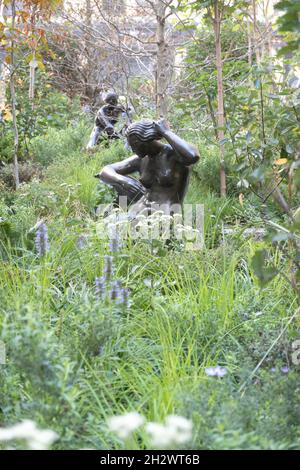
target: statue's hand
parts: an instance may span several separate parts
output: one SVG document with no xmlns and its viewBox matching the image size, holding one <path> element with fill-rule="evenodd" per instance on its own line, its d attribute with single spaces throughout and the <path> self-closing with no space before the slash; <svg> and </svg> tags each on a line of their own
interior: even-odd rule
<svg viewBox="0 0 300 470">
<path fill-rule="evenodd" d="M 165 133 L 169 130 L 169 127 L 165 119 L 161 119 L 157 121 L 153 121 L 153 126 L 156 131 L 160 136 L 164 137 Z"/>
<path fill-rule="evenodd" d="M 146 190 L 145 189 L 145 188 L 139 181 L 134 179 L 135 178 L 128 178 L 128 182 L 125 185 L 126 190 L 131 193 L 133 194 L 140 193 L 140 192 L 144 194 Z"/>
<path fill-rule="evenodd" d="M 133 199 L 140 196 L 146 192 L 146 188 L 137 180 L 133 178 L 129 177 L 120 177 L 116 183 L 115 187 L 118 191 L 119 193 L 123 195 L 127 195 L 130 199 Z"/>
</svg>

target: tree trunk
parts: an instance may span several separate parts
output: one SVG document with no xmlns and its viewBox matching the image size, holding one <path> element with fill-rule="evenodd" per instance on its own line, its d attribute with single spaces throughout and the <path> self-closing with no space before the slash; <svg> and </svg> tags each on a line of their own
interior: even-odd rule
<svg viewBox="0 0 300 470">
<path fill-rule="evenodd" d="M 0 113 L 5 107 L 5 101 L 6 103 L 5 94 L 6 89 L 5 70 L 4 61 L 5 55 L 4 51 L 0 51 Z M 3 16 L 4 8 L 3 2 L 0 0 L 0 21 Z"/>
<path fill-rule="evenodd" d="M 220 195 L 224 198 L 226 195 L 226 179 L 225 164 L 224 135 L 225 118 L 224 117 L 224 104 L 223 81 L 223 68 L 222 59 L 221 36 L 220 34 L 221 30 L 221 16 L 219 6 L 219 1 L 215 0 L 214 5 L 214 18 L 213 20 L 214 26 L 216 59 L 217 81 L 218 108 L 217 117 L 218 133 L 218 137 L 220 149 Z"/>
<path fill-rule="evenodd" d="M 248 63 L 251 67 L 252 65 L 252 37 L 251 24 L 249 19 L 247 19 L 247 28 L 248 46 Z"/>
<path fill-rule="evenodd" d="M 6 73 L 4 65 L 2 61 L 2 59 L 0 56 L 0 112 L 5 108 L 6 98 L 6 92 L 5 94 L 6 88 Z"/>
<path fill-rule="evenodd" d="M 94 94 L 94 90 L 92 84 L 93 79 L 92 78 L 92 73 L 93 67 L 92 56 L 91 58 L 92 53 L 90 43 L 91 40 L 90 35 L 92 24 L 92 9 L 90 0 L 86 0 L 85 5 L 85 22 L 87 29 L 84 40 L 85 41 L 84 48 L 84 53 L 86 61 L 85 74 L 84 78 L 85 82 L 85 92 L 84 90 L 85 97 L 88 101 L 92 100 Z"/>
<path fill-rule="evenodd" d="M 156 95 L 155 99 L 156 103 L 156 111 L 157 117 L 166 117 L 167 113 L 167 97 L 166 93 L 168 85 L 168 61 L 167 54 L 168 46 L 165 39 L 165 21 L 166 7 L 164 1 L 160 0 L 157 0 L 156 6 L 157 28 L 156 32 L 157 48 L 157 58 L 155 78 L 155 91 Z"/>
<path fill-rule="evenodd" d="M 14 172 L 15 186 L 17 190 L 20 182 L 19 177 L 18 153 L 19 141 L 19 137 L 17 124 L 16 111 L 16 98 L 14 81 L 15 65 L 15 56 L 14 51 L 15 43 L 14 38 L 15 30 L 14 32 L 15 25 L 16 13 L 16 9 L 15 0 L 12 0 L 11 5 L 12 27 L 12 33 L 10 59 L 10 86 L 11 102 L 13 122 L 14 139 L 13 162 Z"/>
<path fill-rule="evenodd" d="M 256 57 L 256 62 L 259 63 L 260 63 L 261 59 L 259 41 L 259 33 L 257 21 L 257 15 L 256 4 L 256 0 L 252 0 L 253 18 L 253 40 Z"/>
</svg>

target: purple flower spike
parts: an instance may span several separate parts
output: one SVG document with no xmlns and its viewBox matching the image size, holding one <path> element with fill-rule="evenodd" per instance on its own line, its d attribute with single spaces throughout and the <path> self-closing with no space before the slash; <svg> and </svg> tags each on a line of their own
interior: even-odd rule
<svg viewBox="0 0 300 470">
<path fill-rule="evenodd" d="M 117 234 L 114 238 L 110 238 L 109 243 L 109 248 L 110 252 L 114 253 L 118 252 L 121 247 L 121 241 L 118 235 Z"/>
<path fill-rule="evenodd" d="M 50 248 L 48 238 L 48 232 L 47 227 L 45 223 L 41 223 L 38 228 L 36 234 L 35 243 L 36 249 L 38 253 L 38 256 L 41 257 L 47 254 L 48 253 Z"/>
<path fill-rule="evenodd" d="M 95 293 L 96 297 L 98 300 L 102 299 L 105 291 L 105 278 L 103 277 L 96 277 L 95 280 Z"/>
<path fill-rule="evenodd" d="M 83 249 L 87 243 L 87 236 L 83 234 L 81 235 L 79 235 L 76 242 L 76 245 L 78 249 Z"/>
<path fill-rule="evenodd" d="M 129 290 L 126 288 L 121 288 L 119 292 L 119 296 L 116 300 L 116 303 L 121 305 L 126 308 L 129 306 Z"/>
<path fill-rule="evenodd" d="M 121 284 L 119 280 L 116 281 L 113 281 L 111 284 L 112 289 L 111 287 L 110 296 L 111 300 L 115 300 L 118 301 L 121 295 Z"/>
<path fill-rule="evenodd" d="M 129 290 L 128 288 L 124 288 L 123 290 L 122 288 L 122 303 L 125 308 L 127 308 L 129 305 Z"/>
<path fill-rule="evenodd" d="M 104 268 L 104 273 L 106 281 L 109 281 L 111 278 L 113 271 L 113 257 L 111 256 L 106 255 L 104 258 L 105 263 Z"/>
<path fill-rule="evenodd" d="M 227 369 L 218 365 L 214 367 L 209 367 L 205 369 L 205 372 L 207 376 L 211 376 L 222 377 L 226 375 L 227 373 Z"/>
<path fill-rule="evenodd" d="M 285 366 L 282 367 L 281 370 L 282 373 L 287 374 L 289 371 L 289 367 L 285 365 Z"/>
</svg>

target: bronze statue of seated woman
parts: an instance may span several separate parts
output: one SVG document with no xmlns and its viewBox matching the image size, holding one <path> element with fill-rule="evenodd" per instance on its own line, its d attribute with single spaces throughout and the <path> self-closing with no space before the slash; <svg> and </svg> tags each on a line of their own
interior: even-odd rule
<svg viewBox="0 0 300 470">
<path fill-rule="evenodd" d="M 126 196 L 130 205 L 129 213 L 136 215 L 150 210 L 153 205 L 166 207 L 181 206 L 188 186 L 190 167 L 199 160 L 199 154 L 196 148 L 172 132 L 164 120 L 154 121 L 146 119 L 132 123 L 128 128 L 126 135 L 128 143 L 135 154 L 121 161 L 105 166 L 97 176 L 103 182 L 112 186 L 117 192 L 119 196 Z M 162 142 L 162 138 L 166 139 L 166 143 Z M 139 178 L 131 175 L 138 174 Z"/>
</svg>

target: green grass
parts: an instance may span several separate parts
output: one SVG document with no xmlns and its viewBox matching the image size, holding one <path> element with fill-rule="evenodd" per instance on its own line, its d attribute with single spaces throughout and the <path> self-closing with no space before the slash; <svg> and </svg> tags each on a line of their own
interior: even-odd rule
<svg viewBox="0 0 300 470">
<path fill-rule="evenodd" d="M 101 202 L 109 202 L 112 197 L 108 189 L 100 185 L 93 176 L 105 163 L 119 159 L 123 154 L 122 145 L 116 144 L 91 156 L 84 153 L 77 147 L 68 152 L 61 141 L 61 131 L 50 135 L 59 141 L 62 151 L 47 168 L 45 180 L 24 185 L 9 202 L 14 211 L 5 216 L 10 228 L 2 233 L 0 275 L 0 316 L 1 338 L 7 347 L 7 364 L 0 366 L 0 423 L 7 426 L 26 418 L 33 419 L 41 426 L 55 430 L 61 436 L 55 446 L 66 450 L 85 447 L 122 449 L 123 443 L 107 431 L 106 418 L 136 409 L 150 421 L 162 421 L 169 414 L 180 414 L 194 421 L 193 441 L 187 447 L 198 449 L 254 448 L 283 449 L 300 447 L 300 405 L 297 367 L 290 364 L 291 342 L 297 338 L 299 319 L 276 341 L 273 348 L 252 378 L 252 372 L 284 327 L 296 308 L 295 298 L 284 278 L 278 276 L 262 291 L 251 270 L 251 259 L 256 249 L 264 244 L 239 238 L 223 245 L 218 244 L 223 222 L 237 224 L 238 210 L 244 210 L 233 197 L 221 202 L 213 192 L 199 188 L 196 176 L 192 177 L 187 202 L 205 203 L 205 248 L 200 251 L 174 251 L 162 246 L 157 256 L 146 243 L 128 243 L 115 258 L 115 277 L 130 289 L 130 308 L 125 310 L 111 303 L 96 301 L 94 279 L 102 273 L 104 255 L 108 253 L 107 241 L 97 238 L 95 208 Z M 46 221 L 49 231 L 50 253 L 43 259 L 39 259 L 34 248 L 35 222 L 42 219 Z M 223 379 L 206 376 L 205 367 L 220 364 L 229 370 Z M 150 445 L 143 432 L 134 444 L 141 449 Z M 79 235 L 87 235 L 87 243 L 80 249 L 77 244 Z M 280 373 L 280 367 L 287 364 L 291 367 L 288 374 Z M 282 261 L 275 250 L 272 258 L 277 265 Z M 3 194 L 3 213 L 8 196 Z"/>
</svg>

